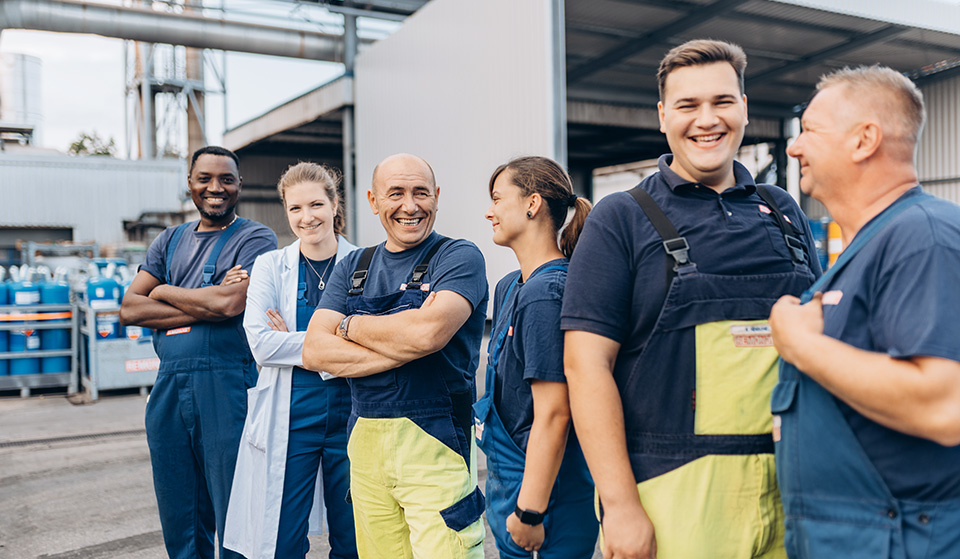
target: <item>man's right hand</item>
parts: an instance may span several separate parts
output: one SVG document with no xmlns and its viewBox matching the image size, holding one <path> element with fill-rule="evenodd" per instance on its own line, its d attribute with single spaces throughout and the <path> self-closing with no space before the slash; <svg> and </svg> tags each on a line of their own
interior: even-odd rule
<svg viewBox="0 0 960 559">
<path fill-rule="evenodd" d="M 603 559 L 655 559 L 657 554 L 657 546 L 653 524 L 641 506 L 637 506 L 622 510 L 604 510 L 602 526 L 603 534 Z"/>
</svg>

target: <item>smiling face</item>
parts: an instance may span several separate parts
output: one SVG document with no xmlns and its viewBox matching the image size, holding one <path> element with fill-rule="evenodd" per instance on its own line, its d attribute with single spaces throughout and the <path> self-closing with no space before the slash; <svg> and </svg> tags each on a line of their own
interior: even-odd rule
<svg viewBox="0 0 960 559">
<path fill-rule="evenodd" d="M 188 178 L 188 188 L 195 206 L 201 215 L 203 224 L 207 226 L 219 225 L 223 222 L 228 222 L 232 219 L 241 188 L 241 180 L 236 163 L 230 157 L 212 154 L 202 154 L 196 161 Z"/>
<path fill-rule="evenodd" d="M 801 119 L 802 132 L 787 149 L 787 154 L 799 160 L 801 173 L 800 188 L 804 193 L 822 201 L 825 195 L 829 198 L 829 192 L 834 185 L 842 185 L 847 181 L 843 162 L 850 160 L 849 154 L 855 146 L 848 143 L 856 140 L 849 133 L 853 120 L 842 116 L 854 112 L 855 108 L 850 106 L 842 86 L 824 88 L 811 100 Z"/>
<path fill-rule="evenodd" d="M 525 231 L 531 220 L 526 217 L 528 206 L 527 202 L 528 198 L 523 195 L 523 191 L 513 183 L 513 172 L 508 170 L 499 174 L 495 181 L 491 194 L 492 202 L 484 217 L 491 222 L 493 229 L 493 240 L 495 244 L 507 247 Z"/>
<path fill-rule="evenodd" d="M 330 200 L 323 185 L 316 182 L 302 182 L 287 187 L 284 192 L 284 204 L 288 222 L 294 234 L 300 239 L 302 244 L 319 246 L 331 239 L 334 233 L 333 223 L 337 208 L 335 203 Z"/>
<path fill-rule="evenodd" d="M 435 185 L 432 172 L 422 160 L 414 156 L 406 155 L 396 155 L 386 159 L 378 166 L 373 180 L 372 189 L 368 191 L 368 201 L 374 214 L 379 216 L 387 236 L 385 247 L 393 253 L 416 247 L 428 237 L 433 230 L 438 204 L 439 188 Z"/>
<path fill-rule="evenodd" d="M 741 94 L 739 80 L 733 67 L 727 61 L 681 67 L 668 74 L 665 81 L 663 100 L 658 105 L 661 132 L 665 134 L 674 157 L 670 168 L 683 178 L 721 191 L 734 185 L 733 160 L 742 141 L 747 120 L 746 96 Z"/>
</svg>

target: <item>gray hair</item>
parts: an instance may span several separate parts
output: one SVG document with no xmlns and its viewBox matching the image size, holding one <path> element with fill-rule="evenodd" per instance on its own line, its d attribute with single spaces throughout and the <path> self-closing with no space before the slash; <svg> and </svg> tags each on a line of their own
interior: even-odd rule
<svg viewBox="0 0 960 559">
<path fill-rule="evenodd" d="M 818 92 L 828 87 L 843 86 L 848 87 L 851 98 L 858 99 L 867 96 L 879 104 L 878 111 L 892 126 L 893 130 L 886 130 L 888 136 L 906 143 L 912 147 L 916 146 L 925 123 L 925 111 L 922 93 L 913 81 L 891 68 L 879 65 L 872 66 L 846 67 L 822 76 L 816 88 Z"/>
</svg>

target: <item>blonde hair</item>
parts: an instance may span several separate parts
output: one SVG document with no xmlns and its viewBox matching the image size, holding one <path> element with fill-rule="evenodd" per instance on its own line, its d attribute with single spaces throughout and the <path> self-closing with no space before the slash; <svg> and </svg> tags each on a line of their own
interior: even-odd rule
<svg viewBox="0 0 960 559">
<path fill-rule="evenodd" d="M 289 167 L 281 176 L 276 187 L 281 199 L 285 203 L 285 192 L 289 187 L 306 182 L 316 183 L 322 186 L 331 203 L 335 204 L 336 208 L 333 223 L 333 231 L 338 236 L 342 236 L 345 226 L 345 211 L 339 191 L 341 176 L 340 172 L 333 168 L 312 162 L 299 162 Z"/>
</svg>

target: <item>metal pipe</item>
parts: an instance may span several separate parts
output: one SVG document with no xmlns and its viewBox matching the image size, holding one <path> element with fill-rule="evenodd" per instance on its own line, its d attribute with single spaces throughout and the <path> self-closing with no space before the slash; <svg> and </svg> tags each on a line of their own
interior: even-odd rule
<svg viewBox="0 0 960 559">
<path fill-rule="evenodd" d="M 194 14 L 174 14 L 133 7 L 112 6 L 88 2 L 68 0 L 0 0 L 0 29 L 25 29 L 72 33 L 83 33 L 153 43 L 160 43 L 307 59 L 341 62 L 340 36 L 336 35 L 209 18 Z"/>
<path fill-rule="evenodd" d="M 354 243 L 359 243 L 357 218 L 359 209 L 360 190 L 357 185 L 354 166 L 355 144 L 354 128 L 355 124 L 353 105 L 344 107 L 342 125 L 343 159 L 343 185 L 346 198 L 348 214 L 351 218 L 348 227 L 350 234 L 350 238 Z M 355 58 L 357 51 L 357 17 L 353 15 L 344 15 L 344 54 L 345 76 L 351 79 L 351 84 L 354 83 Z M 352 98 L 355 98 L 355 89 Z"/>
</svg>

